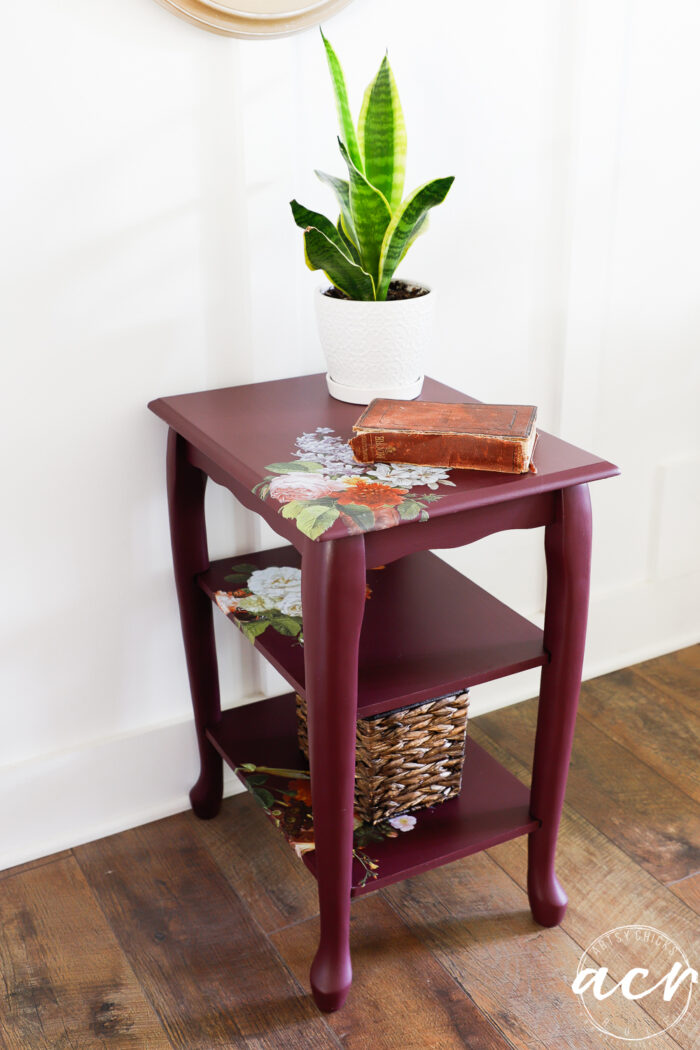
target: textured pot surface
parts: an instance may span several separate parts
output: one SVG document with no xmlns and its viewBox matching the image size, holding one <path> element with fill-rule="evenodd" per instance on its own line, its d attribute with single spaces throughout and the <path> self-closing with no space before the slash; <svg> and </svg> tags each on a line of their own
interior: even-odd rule
<svg viewBox="0 0 700 1050">
<path fill-rule="evenodd" d="M 413 399 L 420 394 L 423 382 L 424 361 L 431 342 L 434 294 L 428 289 L 427 294 L 413 298 L 380 302 L 365 302 L 340 299 L 325 295 L 325 288 L 317 290 L 315 297 L 318 328 L 328 367 L 327 379 L 329 391 L 337 399 L 358 404 L 367 404 L 375 397 Z M 404 279 L 405 284 L 417 284 Z"/>
</svg>

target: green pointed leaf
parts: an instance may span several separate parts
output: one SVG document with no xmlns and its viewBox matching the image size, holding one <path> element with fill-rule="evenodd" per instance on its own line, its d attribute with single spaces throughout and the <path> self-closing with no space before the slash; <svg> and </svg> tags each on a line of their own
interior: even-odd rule
<svg viewBox="0 0 700 1050">
<path fill-rule="evenodd" d="M 364 161 L 364 173 L 368 181 L 381 192 L 389 203 L 393 214 L 400 206 L 403 194 L 406 160 L 406 129 L 397 87 L 386 55 L 376 76 L 366 90 L 358 126 L 359 147 Z"/>
<path fill-rule="evenodd" d="M 250 563 L 237 563 L 231 566 L 232 570 L 238 573 L 242 573 L 249 574 L 257 570 L 260 566 Z"/>
<path fill-rule="evenodd" d="M 353 504 L 344 504 L 341 509 L 365 532 L 373 531 L 375 523 L 374 515 L 371 509 L 365 506 Z"/>
<path fill-rule="evenodd" d="M 429 217 L 427 214 L 417 223 L 413 233 L 406 244 L 401 255 L 399 262 L 400 263 L 417 239 L 427 231 L 429 227 Z"/>
<path fill-rule="evenodd" d="M 317 229 L 336 245 L 341 252 L 354 261 L 344 239 L 333 222 L 320 213 L 311 210 L 299 204 L 296 200 L 292 200 L 290 204 L 296 225 L 305 231 L 310 227 Z"/>
<path fill-rule="evenodd" d="M 241 631 L 249 641 L 254 642 L 255 638 L 262 634 L 266 629 L 268 625 L 268 620 L 261 620 L 257 621 L 236 621 Z"/>
<path fill-rule="evenodd" d="M 358 249 L 352 240 L 347 235 L 343 224 L 342 215 L 338 220 L 337 227 L 338 233 L 342 240 L 345 246 L 345 252 L 354 262 L 360 265 L 360 257 Z"/>
<path fill-rule="evenodd" d="M 314 541 L 331 526 L 339 516 L 339 511 L 337 507 L 316 506 L 312 505 L 306 507 L 302 513 L 296 518 L 296 523 L 299 530 Z"/>
<path fill-rule="evenodd" d="M 375 283 L 373 277 L 361 267 L 352 261 L 342 252 L 319 230 L 312 227 L 304 233 L 306 257 L 311 268 L 315 270 L 319 269 L 323 271 L 334 286 L 343 292 L 352 300 L 370 301 L 375 299 Z"/>
<path fill-rule="evenodd" d="M 239 574 L 232 574 L 224 577 L 225 582 L 233 584 L 235 589 L 239 588 L 246 583 L 248 578 L 248 574 L 243 575 Z"/>
<path fill-rule="evenodd" d="M 341 134 L 342 139 L 354 164 L 362 171 L 363 165 L 350 109 L 344 74 L 340 63 L 330 43 L 321 30 L 334 90 Z"/>
<path fill-rule="evenodd" d="M 306 501 L 294 499 L 284 505 L 281 511 L 282 517 L 289 519 L 296 519 L 306 506 L 307 505 Z"/>
<path fill-rule="evenodd" d="M 385 232 L 381 253 L 381 273 L 377 295 L 378 299 L 385 300 L 392 276 L 405 251 L 408 242 L 413 236 L 429 210 L 444 200 L 454 180 L 454 176 L 434 180 L 418 188 L 404 203 L 393 217 Z"/>
<path fill-rule="evenodd" d="M 355 244 L 357 243 L 350 208 L 350 189 L 349 182 L 326 173 L 319 170 L 315 169 L 315 173 L 321 182 L 331 188 L 335 195 L 340 208 L 342 225 L 346 236 Z"/>
<path fill-rule="evenodd" d="M 296 472 L 303 472 L 322 473 L 324 469 L 323 465 L 312 461 L 300 460 L 293 461 L 274 463 L 266 465 L 265 469 L 275 474 L 284 474 Z"/>
<path fill-rule="evenodd" d="M 388 202 L 381 192 L 369 183 L 365 177 L 353 163 L 343 145 L 339 140 L 340 149 L 348 167 L 350 186 L 350 207 L 355 234 L 355 240 L 359 250 L 363 270 L 372 276 L 376 284 L 378 279 L 383 239 L 391 221 L 391 212 Z"/>
</svg>

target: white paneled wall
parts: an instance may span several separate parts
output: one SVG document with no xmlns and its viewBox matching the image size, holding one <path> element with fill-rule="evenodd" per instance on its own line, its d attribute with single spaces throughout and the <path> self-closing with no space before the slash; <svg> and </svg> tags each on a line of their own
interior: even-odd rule
<svg viewBox="0 0 700 1050">
<path fill-rule="evenodd" d="M 0 868 L 182 808 L 195 773 L 194 739 L 171 572 L 164 489 L 164 428 L 144 407 L 156 395 L 322 370 L 310 299 L 318 277 L 307 272 L 287 203 L 293 196 L 321 210 L 331 205 L 312 168 L 338 171 L 334 109 L 318 32 L 272 42 L 239 42 L 205 34 L 147 0 L 69 0 L 6 12 L 0 47 L 0 85 L 3 94 L 2 261 L 3 602 L 0 623 L 0 793 L 4 815 Z M 434 5 L 435 20 L 419 0 L 356 0 L 326 27 L 346 66 L 355 108 L 387 45 L 408 117 L 410 184 L 455 173 L 455 187 L 408 259 L 406 274 L 424 278 L 440 292 L 439 332 L 429 372 L 486 400 L 535 401 L 544 426 L 621 464 L 623 477 L 594 486 L 595 538 L 593 592 L 586 673 L 591 676 L 700 638 L 700 415 L 699 203 L 700 143 L 698 136 L 700 11 L 693 0 L 530 0 Z M 527 615 L 540 617 L 545 594 L 540 535 L 497 536 L 446 557 Z M 226 704 L 276 691 L 281 682 L 225 623 L 217 623 Z M 277 539 L 215 485 L 207 497 L 213 555 L 233 554 Z M 474 690 L 475 711 L 536 693 L 536 675 L 526 675 Z"/>
</svg>

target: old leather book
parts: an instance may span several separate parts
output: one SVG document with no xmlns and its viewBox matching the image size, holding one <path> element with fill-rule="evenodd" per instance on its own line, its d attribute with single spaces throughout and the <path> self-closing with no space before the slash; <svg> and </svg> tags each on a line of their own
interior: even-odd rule
<svg viewBox="0 0 700 1050">
<path fill-rule="evenodd" d="M 536 407 L 524 405 L 501 405 L 477 403 L 449 404 L 379 398 L 371 401 L 352 429 L 357 433 L 349 442 L 357 460 L 361 462 L 398 462 L 455 468 L 467 468 L 520 474 L 531 469 L 532 454 L 536 438 Z"/>
</svg>

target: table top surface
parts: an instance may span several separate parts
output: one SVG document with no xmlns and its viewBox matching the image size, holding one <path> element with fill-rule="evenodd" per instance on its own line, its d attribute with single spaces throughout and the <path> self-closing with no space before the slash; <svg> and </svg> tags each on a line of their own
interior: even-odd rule
<svg viewBox="0 0 700 1050">
<path fill-rule="evenodd" d="M 267 517 L 271 509 L 296 522 L 297 529 L 313 540 L 336 539 L 353 533 L 374 531 L 414 521 L 424 521 L 462 511 L 614 476 L 620 472 L 614 464 L 541 431 L 534 456 L 537 472 L 517 475 L 471 470 L 428 468 L 399 464 L 357 464 L 347 443 L 363 407 L 342 402 L 328 395 L 324 373 L 299 377 L 160 398 L 148 404 L 150 409 L 219 468 L 265 502 L 260 511 Z M 455 402 L 476 400 L 442 383 L 426 378 L 420 400 Z"/>
</svg>

